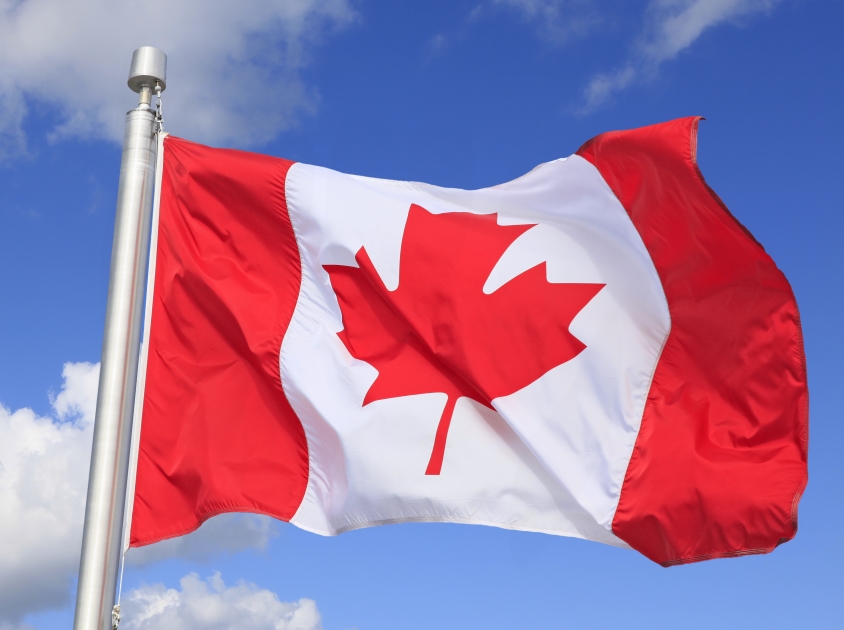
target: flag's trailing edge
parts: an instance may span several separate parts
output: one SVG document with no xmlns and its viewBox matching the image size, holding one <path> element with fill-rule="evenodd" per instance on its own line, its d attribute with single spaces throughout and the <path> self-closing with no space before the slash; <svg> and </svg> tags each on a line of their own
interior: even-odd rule
<svg viewBox="0 0 844 630">
<path fill-rule="evenodd" d="M 358 177 L 266 156 L 209 148 L 172 137 L 165 138 L 150 316 L 130 544 L 137 547 L 193 531 L 207 518 L 223 512 L 260 512 L 327 535 L 377 524 L 420 521 L 464 522 L 572 536 L 633 548 L 664 565 L 769 551 L 796 535 L 797 504 L 807 481 L 808 395 L 799 317 L 792 290 L 771 259 L 705 183 L 695 163 L 698 117 L 598 136 L 566 160 L 552 161 L 507 184 L 474 192 Z"/>
<path fill-rule="evenodd" d="M 794 537 L 797 529 L 797 506 L 808 479 L 808 395 L 804 349 L 797 305 L 787 280 L 760 245 L 735 218 L 703 179 L 696 162 L 698 116 L 634 130 L 601 134 L 577 152 L 596 167 L 624 207 L 643 240 L 659 274 L 671 312 L 672 329 L 655 372 L 637 442 L 629 464 L 612 529 L 617 535 L 653 560 L 668 565 L 720 557 L 767 552 Z"/>
</svg>

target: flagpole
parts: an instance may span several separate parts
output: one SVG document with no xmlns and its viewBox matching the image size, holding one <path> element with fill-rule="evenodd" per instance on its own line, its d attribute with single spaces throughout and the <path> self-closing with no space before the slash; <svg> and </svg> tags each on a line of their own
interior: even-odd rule
<svg viewBox="0 0 844 630">
<path fill-rule="evenodd" d="M 161 50 L 143 46 L 133 53 L 128 83 L 130 88 L 139 94 L 139 106 L 127 113 L 126 118 L 116 212 L 104 335 L 76 605 L 74 630 L 111 630 L 116 583 L 123 542 L 122 531 L 139 350 L 144 288 L 147 271 L 145 263 L 149 244 L 157 146 L 156 137 L 156 112 L 149 106 L 157 88 L 165 89 L 166 56 Z"/>
</svg>

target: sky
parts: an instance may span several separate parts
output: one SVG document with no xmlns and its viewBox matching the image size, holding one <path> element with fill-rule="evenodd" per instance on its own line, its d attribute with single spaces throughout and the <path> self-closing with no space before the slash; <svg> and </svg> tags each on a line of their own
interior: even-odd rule
<svg viewBox="0 0 844 630">
<path fill-rule="evenodd" d="M 423 2 L 372 0 L 147 0 L 0 0 L 0 630 L 71 627 L 104 318 L 124 115 L 137 101 L 125 83 L 132 50 L 145 44 L 160 47 L 169 57 L 164 109 L 166 131 L 197 142 L 247 149 L 356 174 L 474 189 L 509 181 L 543 162 L 569 155 L 597 133 L 702 114 L 698 158 L 708 183 L 765 247 L 792 285 L 802 314 L 810 388 L 810 482 L 800 505 L 799 533 L 774 553 L 663 569 L 635 552 L 579 540 L 468 525 L 402 524 L 323 538 L 261 516 L 217 516 L 192 535 L 128 553 L 122 599 L 126 629 L 359 630 L 501 628 L 821 628 L 844 627 L 842 551 L 835 529 L 844 520 L 841 397 L 844 392 L 844 340 L 839 314 L 844 310 L 844 163 L 842 0 L 430 0 Z"/>
</svg>

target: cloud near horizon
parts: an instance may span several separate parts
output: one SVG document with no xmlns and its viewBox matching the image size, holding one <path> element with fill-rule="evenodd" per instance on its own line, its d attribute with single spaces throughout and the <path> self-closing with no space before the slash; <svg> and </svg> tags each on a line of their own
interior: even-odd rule
<svg viewBox="0 0 844 630">
<path fill-rule="evenodd" d="M 142 586 L 125 594 L 121 604 L 121 628 L 129 630 L 322 630 L 321 616 L 314 601 L 304 598 L 294 602 L 281 602 L 276 594 L 253 584 L 241 581 L 233 586 L 226 586 L 218 571 L 205 581 L 193 572 L 180 580 L 181 590 L 165 588 L 163 584 Z"/>
<path fill-rule="evenodd" d="M 141 3 L 128 0 L 0 0 L 0 161 L 27 154 L 25 123 L 33 104 L 52 106 L 61 121 L 51 134 L 51 138 L 80 137 L 122 141 L 124 113 L 138 102 L 126 85 L 132 50 L 143 45 L 157 46 L 168 54 L 168 87 L 164 94 L 165 123 L 169 130 L 203 143 L 248 145 L 266 141 L 294 125 L 303 116 L 313 113 L 318 103 L 318 92 L 302 80 L 299 72 L 308 63 L 311 51 L 327 34 L 354 21 L 357 17 L 348 0 L 242 0 L 236 3 L 214 0 L 198 3 L 187 0 L 151 0 Z"/>
<path fill-rule="evenodd" d="M 51 416 L 39 416 L 29 408 L 12 411 L 0 404 L 0 630 L 17 627 L 26 615 L 70 604 L 79 561 L 100 365 L 88 363 L 66 363 L 63 370 L 63 384 L 59 394 L 51 398 L 52 412 Z M 276 522 L 268 517 L 249 514 L 228 514 L 211 519 L 193 534 L 129 551 L 126 565 L 142 565 L 173 557 L 204 562 L 221 553 L 235 553 L 248 549 L 264 549 L 277 530 Z"/>
</svg>

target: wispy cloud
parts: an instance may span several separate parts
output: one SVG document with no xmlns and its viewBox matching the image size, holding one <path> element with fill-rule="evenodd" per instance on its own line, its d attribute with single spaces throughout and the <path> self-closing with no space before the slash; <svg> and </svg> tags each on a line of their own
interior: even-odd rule
<svg viewBox="0 0 844 630">
<path fill-rule="evenodd" d="M 563 43 L 574 37 L 586 35 L 601 19 L 592 0 L 492 0 L 492 5 L 512 9 L 521 15 L 523 19 L 535 25 L 543 38 L 554 43 Z"/>
<path fill-rule="evenodd" d="M 467 33 L 474 23 L 483 17 L 485 12 L 485 5 L 479 4 L 472 9 L 465 16 L 456 29 L 449 31 L 443 31 L 435 34 L 428 40 L 423 51 L 423 58 L 425 62 L 429 62 L 444 53 L 455 44 L 465 39 Z"/>
<path fill-rule="evenodd" d="M 246 144 L 267 141 L 316 109 L 319 94 L 299 76 L 314 46 L 330 31 L 353 22 L 355 14 L 347 0 L 287 0 L 283 2 L 207 0 L 199 3 L 192 0 L 74 0 L 0 0 L 0 149 L 7 159 L 27 150 L 23 130 L 29 102 L 43 102 L 56 107 L 60 120 L 51 137 L 87 136 L 121 141 L 124 112 L 136 104 L 125 83 L 132 51 L 141 45 L 155 45 L 169 54 L 166 121 L 171 130 L 201 142 Z"/>
<path fill-rule="evenodd" d="M 425 61 L 429 61 L 442 54 L 448 49 L 466 38 L 467 32 L 482 20 L 491 19 L 495 16 L 516 14 L 525 23 L 536 29 L 537 34 L 545 41 L 553 45 L 564 44 L 573 38 L 585 35 L 602 21 L 594 6 L 594 0 L 483 0 L 469 11 L 456 30 L 439 32 L 429 39 L 425 48 Z"/>
<path fill-rule="evenodd" d="M 663 63 L 672 59 L 695 42 L 703 32 L 710 28 L 726 22 L 734 22 L 744 17 L 768 11 L 782 0 L 652 0 L 646 10 L 645 27 L 628 61 L 611 72 L 599 74 L 592 78 L 584 93 L 583 111 L 590 111 L 605 102 L 615 93 L 637 82 L 653 78 Z"/>
<path fill-rule="evenodd" d="M 277 521 L 267 516 L 252 514 L 223 514 L 209 520 L 194 532 L 188 535 L 162 541 L 155 544 L 129 550 L 126 555 L 126 565 L 145 565 L 172 557 L 178 557 L 199 562 L 206 562 L 219 553 L 233 554 L 248 549 L 264 550 L 272 538 L 278 535 Z"/>
<path fill-rule="evenodd" d="M 0 629 L 13 627 L 27 614 L 68 604 L 78 568 L 100 365 L 85 363 L 66 363 L 63 372 L 64 381 L 61 391 L 51 398 L 52 412 L 51 416 L 39 416 L 28 407 L 12 412 L 0 404 Z M 129 552 L 126 564 L 144 564 L 171 557 L 180 557 L 198 561 L 207 560 L 219 553 L 234 553 L 250 548 L 262 549 L 276 533 L 275 522 L 267 517 L 246 514 L 215 517 L 193 534 Z"/>
<path fill-rule="evenodd" d="M 161 584 L 140 587 L 126 594 L 123 599 L 121 628 L 128 630 L 217 630 L 225 628 L 236 628 L 240 630 L 322 630 L 320 614 L 313 600 L 303 598 L 295 602 L 282 602 L 275 593 L 246 582 L 239 582 L 233 586 L 226 586 L 218 572 L 206 580 L 201 580 L 197 574 L 188 574 L 180 582 L 181 589 L 167 589 Z"/>
<path fill-rule="evenodd" d="M 424 54 L 424 61 L 430 61 L 443 53 L 450 44 L 456 39 L 462 36 L 462 32 L 453 34 L 440 33 L 435 35 L 429 39 L 425 47 Z"/>
<path fill-rule="evenodd" d="M 27 108 L 22 93 L 8 79 L 4 80 L 0 73 L 0 164 L 8 159 L 26 153 L 26 138 L 22 127 L 26 114 Z"/>
</svg>

